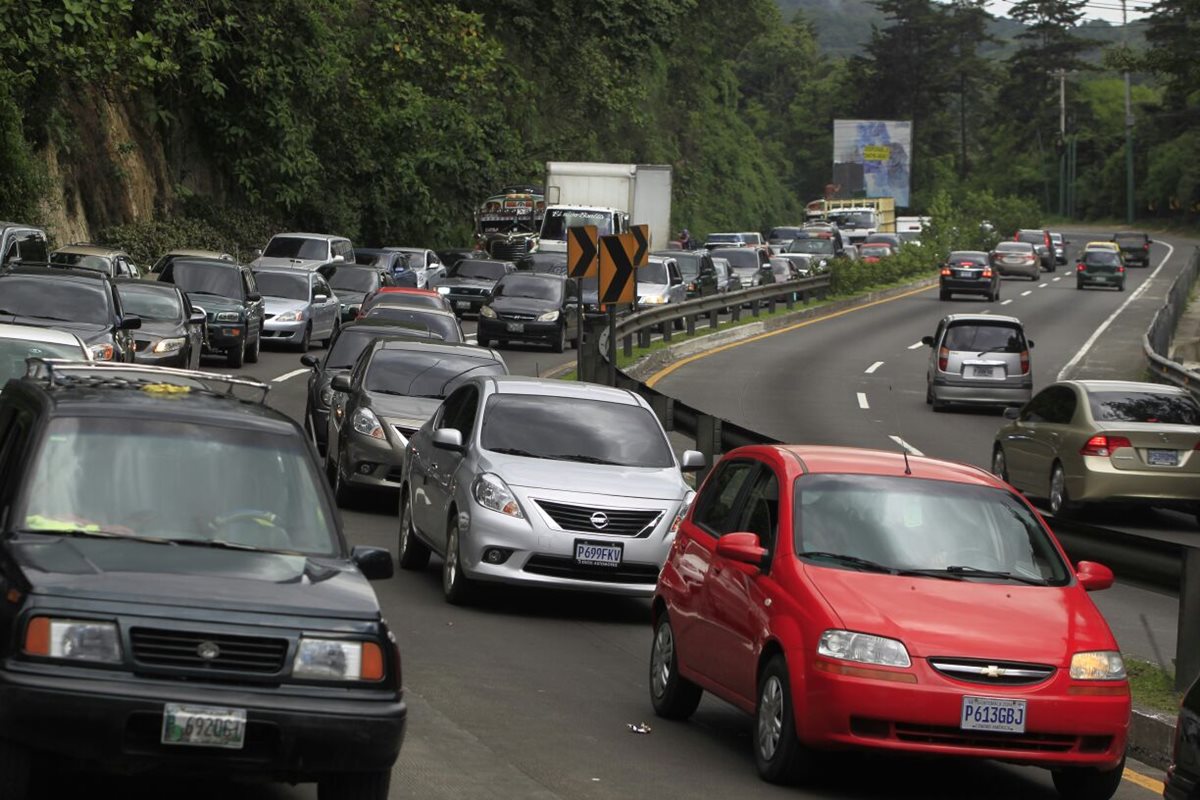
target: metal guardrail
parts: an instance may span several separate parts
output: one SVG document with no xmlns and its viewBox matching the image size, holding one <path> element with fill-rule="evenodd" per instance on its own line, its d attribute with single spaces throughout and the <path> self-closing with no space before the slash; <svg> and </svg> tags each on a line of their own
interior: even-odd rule
<svg viewBox="0 0 1200 800">
<path fill-rule="evenodd" d="M 1187 307 L 1191 291 L 1200 273 L 1200 247 L 1193 251 L 1192 258 L 1173 283 L 1164 304 L 1156 312 L 1143 338 L 1143 349 L 1152 373 L 1157 377 L 1189 390 L 1200 399 L 1200 373 L 1188 369 L 1168 357 L 1179 321 Z"/>
</svg>

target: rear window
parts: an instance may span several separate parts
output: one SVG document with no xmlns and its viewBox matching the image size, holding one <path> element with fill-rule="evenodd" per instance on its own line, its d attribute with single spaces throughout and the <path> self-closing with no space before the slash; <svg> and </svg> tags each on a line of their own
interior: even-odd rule
<svg viewBox="0 0 1200 800">
<path fill-rule="evenodd" d="M 1039 231 L 1020 231 L 1017 237 L 1017 241 L 1026 242 L 1034 244 L 1045 244 L 1045 234 Z"/>
<path fill-rule="evenodd" d="M 949 263 L 953 265 L 986 265 L 987 259 L 985 254 L 974 254 L 952 253 L 949 258 Z"/>
<path fill-rule="evenodd" d="M 1004 325 L 973 323 L 962 323 L 949 327 L 941 345 L 953 351 L 1020 353 L 1027 349 L 1023 333 L 1020 329 L 1009 325 Z"/>
<path fill-rule="evenodd" d="M 1137 422 L 1186 425 L 1200 425 L 1200 408 L 1193 399 L 1185 395 L 1165 394 L 1148 391 L 1142 392 L 1089 392 L 1089 401 L 1093 418 L 1097 421 Z"/>
<path fill-rule="evenodd" d="M 1111 251 L 1101 250 L 1090 250 L 1085 253 L 1083 261 L 1088 266 L 1116 266 L 1120 265 L 1120 258 L 1117 253 Z"/>
<path fill-rule="evenodd" d="M 1144 243 L 1147 239 L 1146 235 L 1141 233 L 1119 233 L 1114 235 L 1114 241 L 1121 242 L 1129 242 Z"/>
</svg>

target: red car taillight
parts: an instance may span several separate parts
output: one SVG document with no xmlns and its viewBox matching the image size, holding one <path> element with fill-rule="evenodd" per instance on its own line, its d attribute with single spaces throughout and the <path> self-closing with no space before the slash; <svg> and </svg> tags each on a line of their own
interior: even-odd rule
<svg viewBox="0 0 1200 800">
<path fill-rule="evenodd" d="M 949 276 L 951 275 L 951 271 L 948 267 L 943 267 L 940 272 L 941 276 Z"/>
<path fill-rule="evenodd" d="M 1115 269 L 1117 273 L 1124 273 L 1125 271 L 1125 267 L 1123 266 L 1119 266 Z"/>
<path fill-rule="evenodd" d="M 1132 447 L 1130 440 L 1121 436 L 1108 436 L 1101 434 L 1090 438 L 1080 451 L 1079 455 L 1109 457 L 1115 449 Z"/>
<path fill-rule="evenodd" d="M 1080 272 L 1084 272 L 1086 271 L 1085 264 L 1083 263 L 1078 263 L 1077 266 L 1077 271 Z"/>
<path fill-rule="evenodd" d="M 1144 243 L 1143 248 L 1145 251 L 1149 251 L 1150 247 L 1151 246 L 1149 242 L 1145 242 L 1147 243 Z"/>
<path fill-rule="evenodd" d="M 992 278 L 992 270 L 989 268 L 985 268 L 982 273 L 982 278 Z"/>
<path fill-rule="evenodd" d="M 947 370 L 949 350 L 945 347 L 940 347 L 938 355 L 938 367 L 941 372 Z"/>
<path fill-rule="evenodd" d="M 1030 369 L 1029 356 L 1028 350 L 1023 350 L 1020 354 L 1020 362 L 1021 374 L 1028 374 Z"/>
</svg>

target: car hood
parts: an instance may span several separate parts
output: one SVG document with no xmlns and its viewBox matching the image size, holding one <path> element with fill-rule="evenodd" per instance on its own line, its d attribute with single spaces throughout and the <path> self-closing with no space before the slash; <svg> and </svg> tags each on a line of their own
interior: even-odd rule
<svg viewBox="0 0 1200 800">
<path fill-rule="evenodd" d="M 309 305 L 307 301 L 294 299 L 270 296 L 264 296 L 264 311 L 269 314 L 276 315 L 292 311 L 305 311 Z"/>
<path fill-rule="evenodd" d="M 188 293 L 189 300 L 195 306 L 201 307 L 210 315 L 216 312 L 227 311 L 241 311 L 244 307 L 244 303 L 240 300 L 217 295 L 198 293 Z"/>
<path fill-rule="evenodd" d="M 458 277 L 447 277 L 440 280 L 439 285 L 444 286 L 468 288 L 475 288 L 487 290 L 491 290 L 496 285 L 497 281 L 489 279 Z"/>
<path fill-rule="evenodd" d="M 137 339 L 178 337 L 186 335 L 186 327 L 175 321 L 154 320 L 143 319 L 141 327 L 134 332 Z"/>
<path fill-rule="evenodd" d="M 555 302 L 533 298 L 519 297 L 503 297 L 494 298 L 491 303 L 492 308 L 499 313 L 524 313 L 539 314 L 559 309 L 559 304 Z"/>
<path fill-rule="evenodd" d="M 311 270 L 328 262 L 318 259 L 297 259 L 274 257 L 260 257 L 253 261 L 250 265 L 252 269 L 266 268 L 278 268 L 276 267 L 307 269 Z"/>
<path fill-rule="evenodd" d="M 18 324 L 42 327 L 52 326 L 52 328 L 75 333 L 86 343 L 112 342 L 112 330 L 110 326 L 97 323 L 90 323 L 70 321 L 54 321 L 29 317 L 18 316 L 0 316 L 0 322 L 10 322 Z"/>
<path fill-rule="evenodd" d="M 639 281 L 636 286 L 636 291 L 639 296 L 656 295 L 666 296 L 669 292 L 670 288 L 668 284 L 655 283 Z"/>
<path fill-rule="evenodd" d="M 35 594 L 135 603 L 237 610 L 260 610 L 274 613 L 328 616 L 357 619 L 377 619 L 380 611 L 373 589 L 360 572 L 345 560 L 270 553 L 168 545 L 117 539 L 36 536 L 18 536 L 9 546 Z"/>
<path fill-rule="evenodd" d="M 1115 641 L 1099 612 L 1078 585 L 1063 587 L 1039 587 L 1008 583 L 993 583 L 896 576 L 808 565 L 802 567 L 819 593 L 828 601 L 844 628 L 902 640 L 912 657 L 955 657 L 1004 660 L 1064 666 L 1074 652 L 1116 649 Z"/>
<path fill-rule="evenodd" d="M 513 456 L 484 451 L 481 460 L 481 471 L 493 472 L 501 476 L 510 486 L 523 488 L 561 491 L 571 486 L 591 494 L 670 500 L 680 500 L 688 490 L 677 468 L 641 468 L 590 464 L 567 461 Z"/>
<path fill-rule="evenodd" d="M 366 292 L 351 291 L 344 289 L 334 289 L 338 302 L 342 305 L 361 305 L 366 297 Z"/>
<path fill-rule="evenodd" d="M 416 422 L 412 427 L 419 427 L 432 417 L 441 403 L 443 399 L 421 397 L 390 395 L 373 392 L 367 392 L 370 406 L 380 418 L 399 421 Z"/>
</svg>

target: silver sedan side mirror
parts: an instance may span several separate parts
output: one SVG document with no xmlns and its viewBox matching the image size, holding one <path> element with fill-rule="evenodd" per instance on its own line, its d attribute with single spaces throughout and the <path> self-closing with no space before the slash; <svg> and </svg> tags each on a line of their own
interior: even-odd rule
<svg viewBox="0 0 1200 800">
<path fill-rule="evenodd" d="M 682 453 L 681 460 L 681 471 L 689 472 L 701 470 L 707 465 L 707 459 L 703 453 L 693 450 L 686 450 Z"/>
</svg>

